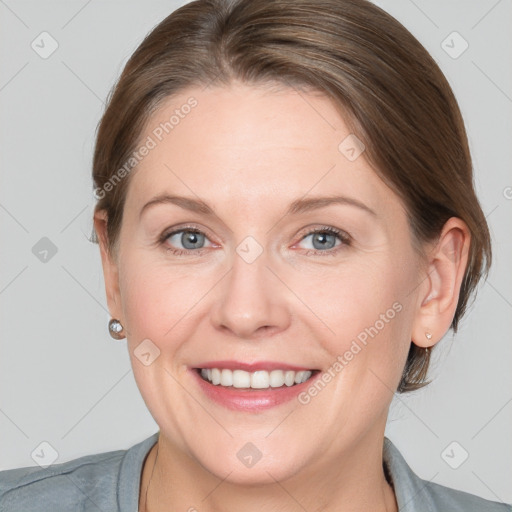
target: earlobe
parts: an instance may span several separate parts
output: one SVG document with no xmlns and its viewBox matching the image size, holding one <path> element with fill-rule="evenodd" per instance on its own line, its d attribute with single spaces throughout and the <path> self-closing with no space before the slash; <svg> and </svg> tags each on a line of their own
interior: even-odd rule
<svg viewBox="0 0 512 512">
<path fill-rule="evenodd" d="M 108 248 L 107 218 L 107 214 L 103 209 L 94 214 L 94 228 L 96 232 L 100 249 L 105 286 L 108 309 L 112 317 L 122 321 L 121 314 L 122 316 L 119 285 L 119 276 L 117 263 Z"/>
<path fill-rule="evenodd" d="M 461 285 L 467 265 L 470 245 L 470 234 L 466 224 L 460 218 L 452 217 L 445 224 L 438 240 L 434 247 L 430 250 L 423 284 L 420 288 L 419 303 L 417 314 L 413 325 L 412 340 L 418 347 L 429 347 L 437 343 L 449 329 L 453 320 L 459 299 Z"/>
</svg>

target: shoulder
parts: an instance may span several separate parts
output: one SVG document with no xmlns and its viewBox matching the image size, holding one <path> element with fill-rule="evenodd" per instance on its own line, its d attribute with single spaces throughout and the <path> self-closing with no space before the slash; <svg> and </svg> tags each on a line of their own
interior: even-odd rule
<svg viewBox="0 0 512 512">
<path fill-rule="evenodd" d="M 512 512 L 512 505 L 506 503 L 487 500 L 472 494 L 422 480 L 425 485 L 425 494 L 428 500 L 433 506 L 432 510 L 436 511 L 449 510 L 455 512 L 478 512 L 482 511 L 491 512 Z"/>
<path fill-rule="evenodd" d="M 154 435 L 144 441 L 126 450 L 120 450 L 85 456 L 60 464 L 54 464 L 46 468 L 38 467 L 26 467 L 0 471 L 0 512 L 23 512 L 31 510 L 46 512 L 77 510 L 83 511 L 118 510 L 120 495 L 133 485 L 125 480 L 129 477 L 135 481 L 139 478 L 144 456 L 149 450 L 156 439 Z M 135 490 L 138 496 L 139 486 Z"/>
<path fill-rule="evenodd" d="M 75 510 L 89 510 L 88 503 L 92 505 L 99 492 L 103 503 L 115 503 L 117 478 L 121 462 L 126 451 L 116 451 L 102 454 L 86 456 L 60 464 L 55 464 L 46 468 L 36 467 L 28 467 L 8 470 L 0 472 L 0 508 L 1 512 L 10 511 L 35 510 L 38 504 L 37 510 Z"/>
<path fill-rule="evenodd" d="M 384 438 L 383 459 L 392 481 L 400 511 L 413 512 L 498 512 L 512 512 L 512 505 L 505 503 L 487 500 L 472 494 L 454 489 L 422 479 L 413 472 L 397 448 L 388 438 Z"/>
</svg>

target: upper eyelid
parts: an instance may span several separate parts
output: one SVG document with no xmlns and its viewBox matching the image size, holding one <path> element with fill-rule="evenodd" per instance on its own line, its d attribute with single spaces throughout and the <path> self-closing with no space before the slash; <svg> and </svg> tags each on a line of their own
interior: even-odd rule
<svg viewBox="0 0 512 512">
<path fill-rule="evenodd" d="M 175 235 L 182 232 L 196 232 L 202 234 L 211 241 L 207 231 L 203 229 L 197 227 L 189 226 L 185 226 L 181 227 L 173 228 L 172 229 L 168 231 L 164 230 L 160 238 L 165 240 L 166 239 L 173 235 Z"/>
</svg>

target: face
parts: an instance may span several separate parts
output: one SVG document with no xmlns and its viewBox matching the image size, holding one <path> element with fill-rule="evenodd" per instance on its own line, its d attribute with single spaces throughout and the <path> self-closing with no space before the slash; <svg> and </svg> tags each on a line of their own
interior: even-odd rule
<svg viewBox="0 0 512 512">
<path fill-rule="evenodd" d="M 167 444 L 213 474 L 237 482 L 267 482 L 288 477 L 338 462 L 341 453 L 347 456 L 370 439 L 382 441 L 387 413 L 407 356 L 418 298 L 413 284 L 419 282 L 420 262 L 412 244 L 406 213 L 397 195 L 380 180 L 360 152 L 339 112 L 325 96 L 283 88 L 279 90 L 236 83 L 228 87 L 211 89 L 192 88 L 170 99 L 152 117 L 141 140 L 155 142 L 131 175 L 119 238 L 119 251 L 107 288 L 128 335 L 129 351 L 138 387 Z M 167 132 L 160 126 L 174 116 L 172 129 Z M 316 201 L 336 197 L 337 201 Z"/>
</svg>

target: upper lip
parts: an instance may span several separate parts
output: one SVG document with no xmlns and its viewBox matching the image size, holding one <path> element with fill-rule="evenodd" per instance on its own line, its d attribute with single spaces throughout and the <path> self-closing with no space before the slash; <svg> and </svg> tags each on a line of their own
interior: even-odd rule
<svg viewBox="0 0 512 512">
<path fill-rule="evenodd" d="M 198 364 L 195 368 L 204 369 L 213 368 L 237 370 L 237 369 L 244 370 L 250 373 L 262 370 L 269 371 L 281 369 L 282 370 L 301 371 L 314 370 L 310 367 L 307 367 L 289 364 L 287 363 L 271 361 L 259 361 L 250 363 L 233 360 L 225 360 L 221 361 L 210 361 Z"/>
</svg>

